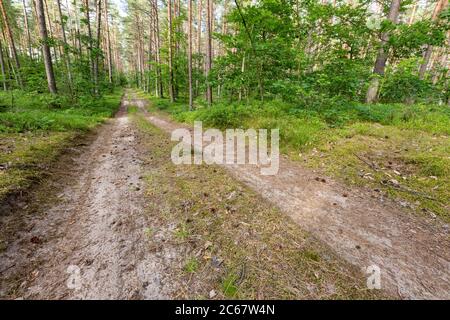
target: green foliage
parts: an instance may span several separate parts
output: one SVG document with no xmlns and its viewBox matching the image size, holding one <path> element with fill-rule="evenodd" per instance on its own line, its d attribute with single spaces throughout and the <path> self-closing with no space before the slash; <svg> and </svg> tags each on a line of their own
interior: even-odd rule
<svg viewBox="0 0 450 320">
<path fill-rule="evenodd" d="M 198 260 L 194 257 L 192 257 L 187 260 L 187 261 L 184 268 L 187 273 L 194 273 L 198 270 L 199 264 Z"/>
<path fill-rule="evenodd" d="M 388 68 L 381 90 L 380 95 L 382 101 L 403 102 L 412 102 L 420 98 L 430 97 L 433 93 L 433 88 L 430 83 L 419 78 L 417 71 L 418 59 L 409 59 L 401 61 L 395 68 Z"/>
<path fill-rule="evenodd" d="M 237 281 L 239 277 L 235 274 L 234 273 L 230 273 L 226 275 L 226 276 L 222 281 L 221 288 L 222 286 L 222 291 L 225 297 L 230 298 L 234 298 L 238 292 L 238 288 Z"/>
<path fill-rule="evenodd" d="M 76 103 L 69 103 L 68 97 L 64 96 L 56 96 L 48 94 L 40 94 L 26 93 L 15 91 L 12 98 L 10 93 L 4 93 L 0 94 L 0 104 L 7 106 L 0 114 L 0 132 L 10 132 L 57 131 L 88 130 L 111 115 L 117 110 L 119 103 L 120 91 L 115 93 L 95 100 L 89 97 L 80 97 Z M 13 100 L 13 106 L 10 105 Z"/>
</svg>

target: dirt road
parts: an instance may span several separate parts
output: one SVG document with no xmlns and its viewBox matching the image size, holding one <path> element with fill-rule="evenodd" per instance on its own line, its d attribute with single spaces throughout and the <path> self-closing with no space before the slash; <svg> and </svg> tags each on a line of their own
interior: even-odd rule
<svg viewBox="0 0 450 320">
<path fill-rule="evenodd" d="M 50 207 L 43 215 L 27 217 L 25 227 L 0 255 L 1 289 L 0 296 L 8 298 L 71 299 L 157 299 L 170 297 L 177 285 L 167 278 L 166 268 L 176 260 L 176 253 L 167 245 L 159 253 L 148 249 L 145 230 L 149 223 L 145 213 L 140 146 L 135 129 L 127 117 L 126 110 L 128 105 L 138 106 L 150 122 L 168 132 L 181 126 L 159 115 L 145 113 L 147 103 L 144 99 L 125 99 L 117 116 L 102 127 L 94 141 L 75 159 L 75 163 L 63 184 L 58 203 Z M 281 159 L 279 174 L 274 176 L 261 176 L 258 168 L 250 165 L 226 166 L 229 173 L 252 188 L 281 209 L 301 227 L 329 246 L 339 255 L 365 273 L 368 266 L 377 265 L 381 271 L 381 286 L 394 296 L 407 299 L 422 298 L 450 299 L 450 245 L 447 228 L 440 221 L 418 217 L 388 200 L 375 197 L 367 191 L 351 189 L 329 179 L 316 181 L 317 175 L 286 159 Z"/>
<path fill-rule="evenodd" d="M 226 165 L 228 171 L 237 179 L 242 181 L 280 208 L 304 229 L 328 245 L 341 257 L 360 268 L 364 274 L 369 266 L 379 266 L 381 273 L 381 287 L 394 296 L 403 299 L 450 299 L 450 246 L 448 226 L 438 220 L 419 217 L 390 200 L 380 197 L 377 193 L 349 188 L 329 179 L 317 179 L 317 174 L 282 157 L 278 174 L 273 176 L 262 176 L 258 167 L 250 165 Z M 183 125 L 175 123 L 160 115 L 147 114 L 147 119 L 153 124 L 163 129 L 169 133 Z M 139 106 L 145 113 L 146 100 L 134 99 L 132 104 Z"/>
<path fill-rule="evenodd" d="M 124 100 L 117 116 L 102 127 L 93 143 L 77 159 L 72 171 L 76 174 L 69 177 L 63 192 L 58 197 L 62 199 L 57 205 L 50 208 L 44 216 L 28 217 L 26 231 L 18 235 L 16 240 L 0 256 L 0 270 L 2 270 L 2 297 L 43 299 L 159 299 L 168 297 L 170 284 L 164 281 L 164 260 L 170 258 L 170 252 L 162 256 L 149 252 L 145 239 L 146 217 L 144 216 L 143 189 L 141 178 L 141 164 L 135 130 L 131 125 L 126 113 L 128 101 Z M 20 294 L 11 296 L 10 290 L 14 277 L 23 277 L 18 289 L 13 289 Z"/>
</svg>

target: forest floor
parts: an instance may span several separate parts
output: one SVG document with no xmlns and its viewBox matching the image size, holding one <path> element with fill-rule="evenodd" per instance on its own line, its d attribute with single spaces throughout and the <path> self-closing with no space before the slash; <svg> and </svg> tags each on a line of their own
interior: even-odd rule
<svg viewBox="0 0 450 320">
<path fill-rule="evenodd" d="M 328 247 L 296 226 L 289 218 L 250 189 L 232 178 L 221 168 L 213 166 L 175 166 L 170 160 L 171 143 L 167 134 L 149 123 L 138 107 L 142 102 L 125 97 L 115 118 L 100 127 L 97 131 L 81 138 L 76 146 L 69 148 L 51 168 L 52 174 L 25 197 L 16 199 L 17 204 L 1 215 L 0 226 L 3 246 L 0 252 L 0 297 L 11 299 L 80 299 L 240 298 L 305 298 L 309 299 L 342 298 L 381 298 L 385 293 L 366 289 L 366 275 L 334 254 Z"/>
<path fill-rule="evenodd" d="M 297 298 L 315 299 L 338 298 L 449 298 L 450 287 L 449 248 L 448 232 L 443 223 L 414 215 L 394 202 L 376 197 L 363 190 L 342 185 L 282 158 L 278 176 L 260 176 L 258 168 L 251 166 L 176 166 L 170 160 L 171 143 L 167 132 L 186 126 L 170 121 L 165 115 L 148 108 L 148 102 L 129 91 L 123 100 L 119 114 L 86 138 L 80 145 L 62 156 L 51 177 L 34 191 L 25 202 L 0 217 L 3 248 L 0 253 L 1 298 L 75 299 L 80 298 L 116 299 L 203 298 Z M 366 268 L 373 265 L 380 267 L 382 290 L 368 290 L 366 286 Z"/>
<path fill-rule="evenodd" d="M 344 185 L 327 177 L 319 176 L 310 169 L 306 169 L 285 157 L 281 157 L 280 170 L 276 176 L 260 176 L 258 167 L 249 165 L 238 165 L 226 166 L 229 172 L 237 179 L 243 182 L 291 217 L 302 229 L 307 231 L 329 246 L 342 258 L 364 271 L 368 266 L 376 265 L 381 269 L 383 288 L 392 296 L 409 299 L 413 298 L 446 299 L 450 298 L 450 246 L 448 224 L 440 220 L 415 214 L 413 210 L 403 207 L 399 203 L 382 196 L 377 192 Z M 134 103 L 144 110 L 150 110 L 153 114 L 148 116 L 149 121 L 168 132 L 180 127 L 192 129 L 188 126 L 171 121 L 168 116 L 154 108 L 148 108 L 148 102 L 137 99 Z"/>
</svg>

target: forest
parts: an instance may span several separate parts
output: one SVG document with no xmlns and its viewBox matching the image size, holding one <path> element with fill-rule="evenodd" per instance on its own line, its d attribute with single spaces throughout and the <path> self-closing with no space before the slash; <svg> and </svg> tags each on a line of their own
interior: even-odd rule
<svg viewBox="0 0 450 320">
<path fill-rule="evenodd" d="M 76 98 L 84 94 L 99 95 L 116 86 L 134 85 L 158 97 L 167 97 L 172 101 L 188 101 L 191 110 L 197 106 L 241 102 L 264 102 L 280 101 L 298 106 L 332 105 L 337 107 L 355 102 L 363 103 L 448 104 L 448 1 L 242 1 L 152 1 L 128 1 L 119 5 L 128 7 L 126 16 L 120 16 L 117 3 L 105 1 L 24 1 L 2 1 L 2 90 L 23 90 L 27 92 L 49 93 Z"/>
<path fill-rule="evenodd" d="M 121 219 L 114 201 L 91 199 L 87 194 L 108 194 L 121 200 L 133 191 L 153 207 L 155 217 L 145 226 L 138 225 L 148 239 L 158 239 L 158 229 L 173 235 L 171 241 L 200 252 L 182 257 L 178 288 L 183 288 L 177 297 L 162 287 L 157 296 L 144 291 L 139 298 L 316 298 L 449 298 L 448 268 L 444 271 L 449 259 L 450 185 L 450 5 L 446 0 L 0 0 L 0 257 L 12 256 L 14 269 L 0 263 L 10 273 L 1 283 L 0 297 L 61 298 L 64 291 L 25 292 L 15 281 L 32 271 L 9 246 L 32 212 L 51 207 L 58 212 L 57 200 L 66 197 L 46 189 L 53 184 L 69 187 L 71 179 L 82 184 L 93 179 L 86 192 L 67 191 L 79 207 L 62 210 L 80 213 L 83 206 L 102 213 L 102 206 L 113 212 L 114 224 Z M 205 167 L 177 169 L 170 163 L 170 142 L 166 134 L 177 127 L 191 128 L 195 120 L 210 128 L 263 128 L 280 130 L 281 171 L 279 180 L 265 180 L 235 167 L 229 174 Z M 386 286 L 381 293 L 361 289 L 361 276 L 348 265 L 366 268 L 372 260 L 387 270 Z M 103 285 L 92 280 L 93 285 L 76 298 L 131 298 L 112 291 L 95 291 Z M 98 253 L 114 265 L 120 255 L 113 246 Z M 310 232 L 326 245 L 311 245 L 305 240 Z M 217 264 L 221 270 L 218 284 L 208 263 Z M 142 204 L 126 198 L 124 208 L 138 207 L 145 212 Z M 92 243 L 111 238 L 112 234 L 93 234 Z M 33 245 L 45 243 L 38 234 L 30 238 Z M 7 220 L 18 209 L 21 223 Z M 174 231 L 163 217 L 167 214 L 176 224 Z M 410 269 L 396 266 L 396 259 L 411 265 Z M 269 247 L 271 253 L 259 260 L 263 248 Z M 330 256 L 327 245 L 338 258 L 321 259 Z M 128 186 L 109 189 L 108 185 L 121 186 L 125 180 Z M 364 253 L 366 248 L 373 250 L 373 257 Z M 43 281 L 57 281 L 41 274 Z M 428 252 L 443 252 L 428 258 Z M 150 272 L 163 275 L 162 268 Z M 416 275 L 425 274 L 421 283 Z M 316 212 L 320 218 L 307 216 Z"/>
</svg>

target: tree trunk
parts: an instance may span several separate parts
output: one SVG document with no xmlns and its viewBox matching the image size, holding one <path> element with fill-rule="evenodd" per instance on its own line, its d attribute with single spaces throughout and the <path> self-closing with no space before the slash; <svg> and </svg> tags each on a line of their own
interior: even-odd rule
<svg viewBox="0 0 450 320">
<path fill-rule="evenodd" d="M 4 5 L 3 0 L 0 0 L 0 9 L 2 14 L 4 26 L 5 26 L 8 39 L 10 43 L 10 46 L 15 64 L 17 69 L 16 72 L 16 78 L 17 82 L 22 89 L 23 89 L 23 84 L 20 73 L 20 62 L 18 57 L 16 48 L 12 32 L 10 26 L 8 18 Z"/>
<path fill-rule="evenodd" d="M 28 15 L 26 9 L 26 5 L 25 0 L 22 0 L 23 5 L 23 9 L 24 21 L 25 29 L 27 37 L 27 41 L 28 53 L 31 59 L 33 59 L 33 57 L 31 45 L 31 38 L 28 21 Z"/>
<path fill-rule="evenodd" d="M 110 84 L 114 83 L 113 82 L 113 72 L 111 52 L 111 47 L 110 30 L 109 26 L 108 7 L 108 0 L 104 0 L 104 6 L 105 6 L 104 10 L 104 14 L 106 33 L 106 44 L 108 72 L 108 79 Z"/>
<path fill-rule="evenodd" d="M 385 68 L 388 56 L 387 52 L 385 47 L 389 39 L 389 34 L 385 31 L 381 36 L 381 44 L 376 60 L 373 72 L 375 75 L 370 82 L 368 90 L 366 96 L 366 103 L 374 103 L 377 99 L 380 81 L 379 77 L 384 75 Z M 398 24 L 399 11 L 401 0 L 392 0 L 389 13 L 388 18 L 393 24 Z"/>
<path fill-rule="evenodd" d="M 88 36 L 88 45 L 89 47 L 87 49 L 89 58 L 90 70 L 90 78 L 92 82 L 94 79 L 94 64 L 93 59 L 94 61 L 93 52 L 93 43 L 92 32 L 90 22 L 90 17 L 89 0 L 84 0 L 86 25 Z M 95 85 L 95 80 L 94 83 Z"/>
<path fill-rule="evenodd" d="M 235 4 L 242 21 L 245 30 L 249 39 L 254 57 L 254 58 L 258 60 L 258 83 L 260 99 L 263 103 L 264 99 L 264 87 L 262 71 L 263 71 L 263 66 L 262 62 L 258 57 L 256 50 L 256 47 L 251 33 L 248 27 L 240 6 L 238 2 L 238 0 L 234 0 Z M 247 93 L 247 100 L 248 98 L 248 91 Z"/>
<path fill-rule="evenodd" d="M 158 4 L 158 0 L 154 0 L 154 12 L 155 34 L 155 43 L 156 49 L 155 47 L 156 54 L 157 68 L 156 68 L 158 83 L 158 96 L 163 99 L 164 95 L 163 84 L 162 80 L 161 67 L 160 46 L 159 24 Z"/>
<path fill-rule="evenodd" d="M 74 1 L 75 11 L 74 9 L 75 15 L 75 19 L 76 35 L 78 47 L 78 49 L 80 57 L 82 57 L 82 49 L 81 38 L 81 34 L 80 30 L 81 30 L 80 22 L 79 11 L 76 0 L 72 0 Z"/>
<path fill-rule="evenodd" d="M 9 55 L 11 52 L 10 48 L 8 46 L 8 40 L 4 29 L 2 24 L 0 24 L 1 28 L 1 38 L 5 44 L 4 59 L 6 60 L 5 63 L 5 69 L 8 81 L 10 81 L 13 77 L 14 78 L 18 86 L 19 84 L 17 78 L 14 68 L 15 67 L 11 64 L 11 60 Z"/>
<path fill-rule="evenodd" d="M 207 87 L 206 93 L 206 97 L 209 108 L 212 104 L 212 90 L 209 79 L 212 63 L 212 43 L 211 39 L 212 35 L 212 29 L 211 31 L 212 23 L 211 17 L 212 9 L 212 5 L 211 0 L 206 0 L 207 2 L 207 10 L 206 8 L 207 14 L 207 35 L 206 42 L 207 46 L 206 63 L 206 89 Z"/>
<path fill-rule="evenodd" d="M 409 26 L 410 25 L 414 22 L 415 18 L 415 16 L 417 8 L 417 4 L 416 2 L 413 6 L 412 12 L 408 22 Z"/>
<path fill-rule="evenodd" d="M 64 50 L 64 57 L 66 64 L 67 74 L 69 89 L 72 93 L 72 80 L 71 65 L 69 48 L 69 44 L 68 44 L 65 32 L 65 27 L 63 19 L 63 15 L 62 13 L 60 0 L 57 0 L 57 4 L 60 20 L 62 36 L 63 36 Z"/>
<path fill-rule="evenodd" d="M 95 44 L 96 46 L 95 58 L 93 62 L 94 84 L 94 92 L 97 96 L 99 93 L 99 59 L 100 51 L 101 29 L 101 1 L 103 0 L 97 0 L 96 3 L 96 28 L 97 28 Z"/>
<path fill-rule="evenodd" d="M 189 111 L 193 110 L 193 97 L 192 76 L 192 0 L 188 0 L 188 70 L 189 92 Z"/>
<path fill-rule="evenodd" d="M 50 13 L 49 13 L 47 0 L 43 0 L 44 10 L 44 18 L 46 14 L 46 16 L 48 21 L 48 27 L 47 31 L 50 38 L 53 38 L 53 34 L 52 30 L 53 30 L 51 22 Z M 53 53 L 55 60 L 56 64 L 58 60 L 57 50 L 56 52 L 56 46 L 52 46 L 51 51 L 53 48 Z"/>
<path fill-rule="evenodd" d="M 151 76 L 153 69 L 152 61 L 154 61 L 153 47 L 154 43 L 153 38 L 154 33 L 153 30 L 153 16 L 152 11 L 150 11 L 149 20 L 149 26 L 148 33 L 149 31 L 148 44 L 148 55 L 147 66 L 148 76 L 146 77 L 148 92 L 150 93 L 152 90 Z"/>
<path fill-rule="evenodd" d="M 2 75 L 2 80 L 3 90 L 6 91 L 7 89 L 6 80 L 6 76 L 5 63 L 3 53 L 3 45 L 0 39 L 0 63 Z"/>
<path fill-rule="evenodd" d="M 53 66 L 51 58 L 50 48 L 48 44 L 48 36 L 45 18 L 43 0 L 37 0 L 37 15 L 39 27 L 40 35 L 42 42 L 42 51 L 43 55 L 46 74 L 48 85 L 49 92 L 53 94 L 57 93 L 56 83 L 53 70 Z"/>
<path fill-rule="evenodd" d="M 168 59 L 169 65 L 169 93 L 170 101 L 173 102 L 175 101 L 174 95 L 173 78 L 173 65 L 172 38 L 172 6 L 171 4 L 172 0 L 168 0 L 167 2 L 168 18 L 168 47 L 169 55 Z"/>
<path fill-rule="evenodd" d="M 422 79 L 424 78 L 429 62 L 430 58 L 432 54 L 433 48 L 431 45 L 427 45 L 427 48 L 424 55 L 423 61 L 419 69 L 419 78 Z M 448 5 L 448 0 L 439 0 L 434 9 L 431 20 L 434 21 L 438 20 L 439 15 L 444 8 Z"/>
<path fill-rule="evenodd" d="M 199 0 L 197 7 L 197 16 L 198 14 L 197 21 L 197 45 L 198 63 L 197 67 L 199 71 L 200 70 L 202 65 L 201 62 L 201 52 L 202 54 L 201 47 L 201 43 L 202 27 L 201 29 L 202 21 L 202 0 Z M 199 87 L 199 80 L 197 77 L 196 82 L 196 97 L 197 95 L 198 97 L 200 88 Z"/>
</svg>

